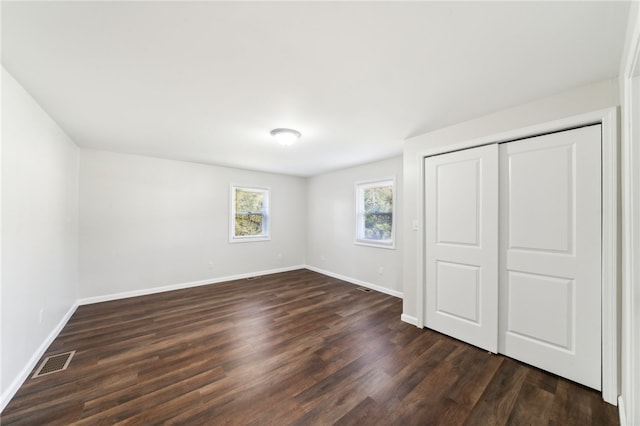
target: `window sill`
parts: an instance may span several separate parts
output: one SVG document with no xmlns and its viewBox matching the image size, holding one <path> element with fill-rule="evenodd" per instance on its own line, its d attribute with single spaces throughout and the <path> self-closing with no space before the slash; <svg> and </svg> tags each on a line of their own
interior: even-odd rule
<svg viewBox="0 0 640 426">
<path fill-rule="evenodd" d="M 386 249 L 395 250 L 395 242 L 389 243 L 378 243 L 371 241 L 355 240 L 354 243 L 356 245 L 371 247 Z"/>
<path fill-rule="evenodd" d="M 267 236 L 268 237 L 256 237 L 236 238 L 231 238 L 228 243 L 239 243 L 260 242 L 269 241 L 272 239 L 271 238 Z"/>
</svg>

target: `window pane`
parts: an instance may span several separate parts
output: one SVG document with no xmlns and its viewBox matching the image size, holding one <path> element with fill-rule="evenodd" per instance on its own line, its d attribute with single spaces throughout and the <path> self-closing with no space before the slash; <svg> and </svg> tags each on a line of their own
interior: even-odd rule
<svg viewBox="0 0 640 426">
<path fill-rule="evenodd" d="M 393 190 L 391 186 L 384 186 L 382 187 L 378 187 L 368 188 L 364 190 L 364 208 L 366 214 L 373 213 L 391 213 L 393 210 Z"/>
<path fill-rule="evenodd" d="M 247 191 L 240 189 L 236 189 L 236 212 L 249 213 L 263 212 L 263 204 L 264 194 L 263 192 Z"/>
<path fill-rule="evenodd" d="M 262 214 L 246 213 L 237 213 L 235 217 L 235 236 L 248 236 L 263 235 L 263 218 Z"/>
<path fill-rule="evenodd" d="M 231 216 L 231 230 L 230 241 L 249 241 L 253 239 L 268 239 L 269 235 L 269 221 L 268 217 L 269 189 L 246 187 L 232 187 L 233 201 Z"/>
<path fill-rule="evenodd" d="M 392 213 L 366 213 L 365 215 L 364 238 L 372 240 L 390 240 L 392 235 Z"/>
<path fill-rule="evenodd" d="M 386 179 L 384 180 L 356 183 L 356 236 L 355 243 L 367 245 L 372 244 L 380 247 L 391 248 L 395 248 L 394 243 L 394 179 Z"/>
</svg>

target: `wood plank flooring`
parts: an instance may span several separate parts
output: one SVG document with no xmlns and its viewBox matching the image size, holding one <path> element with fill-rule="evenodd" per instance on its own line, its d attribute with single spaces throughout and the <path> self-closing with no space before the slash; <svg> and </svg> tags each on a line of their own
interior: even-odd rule
<svg viewBox="0 0 640 426">
<path fill-rule="evenodd" d="M 26 381 L 0 417 L 1 425 L 110 425 L 114 424 L 255 425 L 461 425 L 617 425 L 617 408 L 605 403 L 597 392 L 505 357 L 491 354 L 429 330 L 422 330 L 400 321 L 402 300 L 380 293 L 359 291 L 356 286 L 306 270 L 302 270 L 80 307 L 47 352 L 46 356 L 73 350 L 77 351 L 67 370 Z"/>
</svg>

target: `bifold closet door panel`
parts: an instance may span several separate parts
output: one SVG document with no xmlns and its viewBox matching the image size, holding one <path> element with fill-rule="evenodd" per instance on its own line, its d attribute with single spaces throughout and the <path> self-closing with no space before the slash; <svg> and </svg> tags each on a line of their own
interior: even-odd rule
<svg viewBox="0 0 640 426">
<path fill-rule="evenodd" d="M 601 389 L 601 132 L 599 124 L 508 143 L 500 146 L 500 352 L 517 359 L 596 389 Z"/>
<path fill-rule="evenodd" d="M 438 331 L 495 353 L 498 348 L 498 159 L 498 148 L 496 144 L 425 158 L 425 238 L 426 326 Z"/>
</svg>

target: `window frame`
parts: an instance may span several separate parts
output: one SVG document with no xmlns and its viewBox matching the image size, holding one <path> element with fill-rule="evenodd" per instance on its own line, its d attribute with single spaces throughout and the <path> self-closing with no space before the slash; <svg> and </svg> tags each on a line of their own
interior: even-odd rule
<svg viewBox="0 0 640 426">
<path fill-rule="evenodd" d="M 270 208 L 271 188 L 257 185 L 230 184 L 229 213 L 229 243 L 243 243 L 250 242 L 267 241 L 271 240 L 271 226 Z M 236 221 L 236 190 L 242 190 L 248 192 L 259 192 L 264 194 L 262 211 L 260 212 L 262 216 L 262 231 L 261 235 L 241 236 L 235 235 Z"/>
<path fill-rule="evenodd" d="M 394 175 L 389 177 L 355 182 L 354 188 L 355 200 L 355 231 L 354 244 L 364 246 L 374 247 L 388 249 L 395 249 L 396 219 L 396 180 Z M 371 188 L 384 187 L 390 186 L 392 190 L 391 231 L 391 239 L 382 241 L 364 238 L 364 226 L 365 222 L 364 205 L 364 191 Z"/>
</svg>

